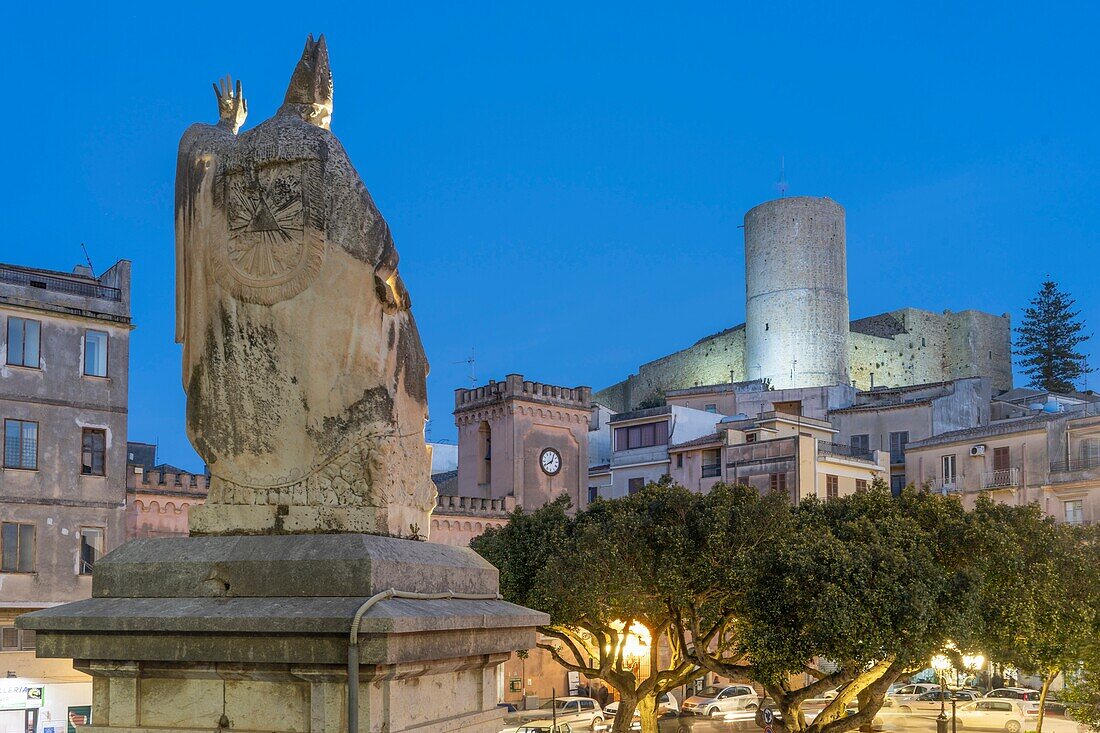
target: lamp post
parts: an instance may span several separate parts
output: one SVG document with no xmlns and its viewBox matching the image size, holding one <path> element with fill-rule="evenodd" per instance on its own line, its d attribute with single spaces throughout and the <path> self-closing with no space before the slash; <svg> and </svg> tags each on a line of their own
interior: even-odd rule
<svg viewBox="0 0 1100 733">
<path fill-rule="evenodd" d="M 943 654 L 934 656 L 931 662 L 932 668 L 938 673 L 940 680 L 940 685 L 939 694 L 941 705 L 940 713 L 936 720 L 937 726 L 937 733 L 947 733 L 948 729 L 948 718 L 946 712 L 945 701 L 946 688 L 945 681 L 945 671 L 951 667 L 951 661 Z"/>
</svg>

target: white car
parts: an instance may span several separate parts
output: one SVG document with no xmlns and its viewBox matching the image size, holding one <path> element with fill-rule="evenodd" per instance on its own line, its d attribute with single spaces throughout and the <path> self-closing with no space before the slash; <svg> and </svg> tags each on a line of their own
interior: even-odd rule
<svg viewBox="0 0 1100 733">
<path fill-rule="evenodd" d="M 682 705 L 682 709 L 685 714 L 689 714 L 713 716 L 723 713 L 742 711 L 754 711 L 759 707 L 760 697 L 751 686 L 738 684 L 725 686 L 713 685 L 706 687 L 698 694 L 687 698 Z"/>
<path fill-rule="evenodd" d="M 657 701 L 657 716 L 666 715 L 669 713 L 680 713 L 680 703 L 666 691 Z M 604 708 L 604 712 L 608 720 L 613 719 L 618 711 L 618 699 L 614 702 L 608 702 Z M 641 715 L 638 711 L 634 711 L 635 718 Z"/>
<path fill-rule="evenodd" d="M 604 712 L 597 701 L 589 697 L 569 696 L 546 701 L 535 710 L 521 711 L 506 717 L 507 726 L 501 733 L 518 733 L 534 723 L 542 724 L 548 721 L 570 726 L 573 730 L 591 728 L 602 723 L 604 719 Z"/>
<path fill-rule="evenodd" d="M 1005 733 L 1019 733 L 1029 724 L 1033 725 L 1037 717 L 1038 707 L 1025 707 L 1025 702 L 1012 699 L 979 699 L 979 700 L 957 707 L 956 714 L 958 728 L 969 728 L 1007 731 Z"/>
<path fill-rule="evenodd" d="M 552 721 L 534 721 L 523 725 L 516 729 L 514 733 L 573 733 L 574 729 L 567 723 L 560 723 L 555 726 Z"/>
<path fill-rule="evenodd" d="M 918 683 L 914 684 L 907 684 L 898 688 L 893 694 L 889 695 L 889 699 L 895 704 L 914 701 L 920 696 L 928 692 L 936 691 L 940 689 L 939 684 L 927 683 Z"/>
</svg>

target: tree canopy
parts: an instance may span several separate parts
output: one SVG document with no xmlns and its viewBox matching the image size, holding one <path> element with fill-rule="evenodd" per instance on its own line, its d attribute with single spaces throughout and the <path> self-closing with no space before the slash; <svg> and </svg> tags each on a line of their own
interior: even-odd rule
<svg viewBox="0 0 1100 733">
<path fill-rule="evenodd" d="M 1083 332 L 1084 323 L 1077 319 L 1081 312 L 1075 309 L 1075 300 L 1059 288 L 1055 282 L 1048 280 L 1043 283 L 1041 289 L 1025 311 L 1023 320 L 1017 331 L 1015 349 L 1020 368 L 1028 378 L 1030 387 L 1061 393 L 1073 391 L 1081 377 L 1094 370 L 1087 365 L 1086 356 L 1077 349 L 1091 337 Z"/>
</svg>

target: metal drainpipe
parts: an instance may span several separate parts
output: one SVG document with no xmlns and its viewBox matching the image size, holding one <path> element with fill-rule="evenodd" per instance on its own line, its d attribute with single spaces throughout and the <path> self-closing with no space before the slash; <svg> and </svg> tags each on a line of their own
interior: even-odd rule
<svg viewBox="0 0 1100 733">
<path fill-rule="evenodd" d="M 391 588 L 376 594 L 365 601 L 357 610 L 352 620 L 349 635 L 347 679 L 347 716 L 349 733 L 358 733 L 359 656 L 358 651 L 358 637 L 362 617 L 374 605 L 381 601 L 393 598 L 416 600 L 498 600 L 503 598 L 499 593 L 489 594 L 471 594 L 449 591 L 438 593 L 419 593 L 395 590 Z"/>
</svg>

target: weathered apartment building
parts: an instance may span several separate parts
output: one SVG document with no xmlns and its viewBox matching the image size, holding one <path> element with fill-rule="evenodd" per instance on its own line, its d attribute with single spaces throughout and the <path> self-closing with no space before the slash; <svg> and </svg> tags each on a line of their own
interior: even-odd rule
<svg viewBox="0 0 1100 733">
<path fill-rule="evenodd" d="M 16 630 L 12 620 L 21 613 L 91 596 L 91 571 L 99 557 L 125 540 L 127 413 L 129 344 L 131 328 L 130 262 L 122 260 L 98 277 L 82 266 L 69 273 L 0 264 L 0 418 L 4 433 L 3 460 L 0 466 L 0 677 L 53 678 L 74 675 L 66 660 L 34 659 L 33 632 Z"/>
</svg>

